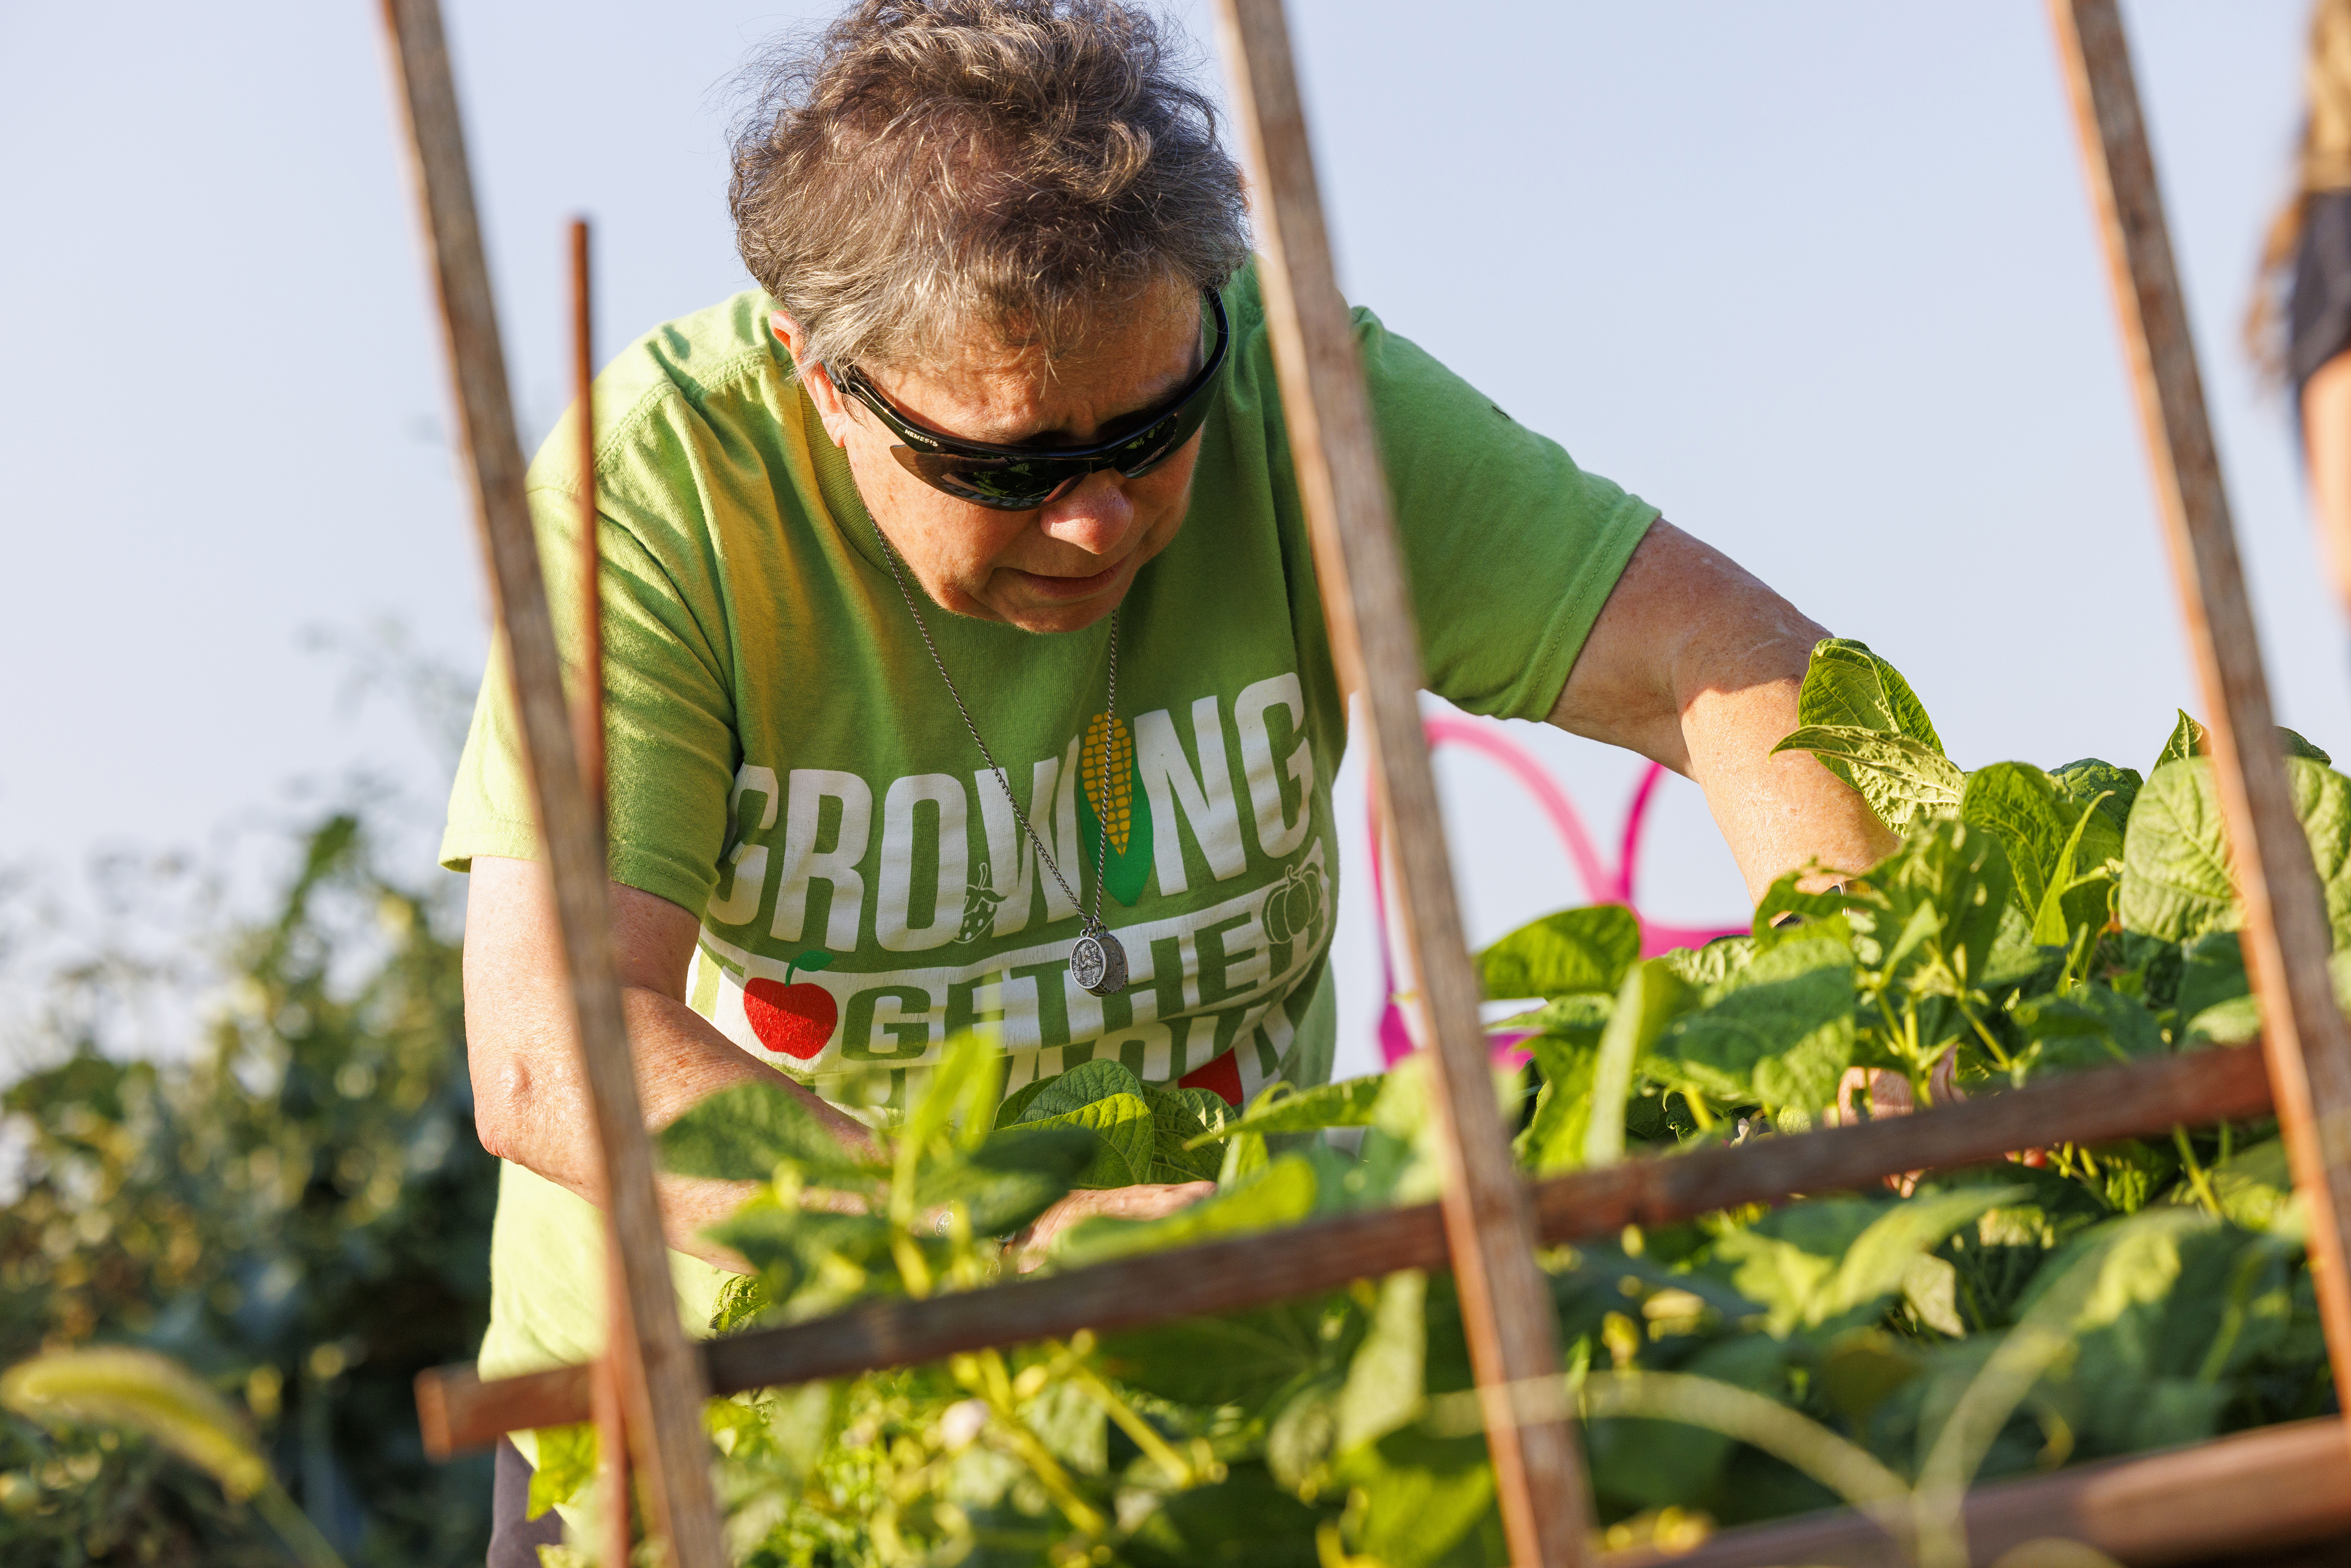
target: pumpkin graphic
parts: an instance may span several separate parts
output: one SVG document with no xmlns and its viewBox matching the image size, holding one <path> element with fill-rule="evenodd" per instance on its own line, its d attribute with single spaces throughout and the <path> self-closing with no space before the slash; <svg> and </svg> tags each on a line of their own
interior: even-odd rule
<svg viewBox="0 0 2351 1568">
<path fill-rule="evenodd" d="M 1268 890 L 1260 919 L 1268 938 L 1276 944 L 1306 940 L 1322 916 L 1326 901 L 1324 880 L 1319 869 L 1301 862 L 1291 867 L 1282 881 Z"/>
</svg>

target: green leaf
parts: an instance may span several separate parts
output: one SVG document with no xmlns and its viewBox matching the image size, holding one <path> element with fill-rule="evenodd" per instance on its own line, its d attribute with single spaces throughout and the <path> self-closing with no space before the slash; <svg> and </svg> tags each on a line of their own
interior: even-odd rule
<svg viewBox="0 0 2351 1568">
<path fill-rule="evenodd" d="M 2285 762 L 2296 814 L 2302 822 L 2320 876 L 2335 946 L 2339 949 L 2351 946 L 2351 780 L 2318 761 L 2294 756 Z"/>
<path fill-rule="evenodd" d="M 856 1270 L 866 1270 L 886 1256 L 892 1231 L 889 1220 L 875 1215 L 832 1213 L 789 1208 L 764 1196 L 755 1198 L 702 1233 L 741 1255 L 767 1281 L 772 1301 L 786 1304 L 802 1287 L 819 1276 L 829 1260 L 838 1260 Z"/>
<path fill-rule="evenodd" d="M 790 967 L 798 970 L 820 971 L 829 968 L 835 962 L 837 955 L 827 949 L 818 948 L 802 952 L 790 960 Z"/>
<path fill-rule="evenodd" d="M 2103 986 L 2078 982 L 2062 993 L 2019 999 L 2011 1014 L 2028 1043 L 2035 1068 L 2079 1069 L 2128 1061 L 2165 1051 L 2158 1021 L 2143 1002 Z"/>
<path fill-rule="evenodd" d="M 1656 1080 L 1703 1093 L 1724 1104 L 1758 1103 L 1814 1112 L 1833 1101 L 1837 1082 L 1852 1061 L 1854 1045 L 1855 963 L 1849 941 L 1794 939 L 1774 946 L 1703 997 L 1699 1008 L 1676 1019 L 1656 1040 L 1645 1068 Z"/>
<path fill-rule="evenodd" d="M 1288 1155 L 1271 1162 L 1262 1176 L 1246 1185 L 1219 1193 L 1163 1218 L 1139 1221 L 1099 1216 L 1085 1220 L 1057 1236 L 1051 1254 L 1058 1264 L 1079 1266 L 1222 1238 L 1251 1234 L 1300 1223 L 1314 1212 L 1321 1186 L 1311 1159 L 1301 1155 Z"/>
<path fill-rule="evenodd" d="M 1243 1115 L 1225 1124 L 1221 1136 L 1243 1134 L 1289 1134 L 1371 1124 L 1373 1109 L 1388 1081 L 1384 1073 L 1343 1081 L 1300 1092 L 1283 1082 L 1269 1086 Z"/>
<path fill-rule="evenodd" d="M 2305 1225 L 2295 1197 L 2283 1140 L 2274 1137 L 2236 1152 L 2228 1159 L 2213 1165 L 2205 1175 L 2224 1218 L 2233 1224 L 2250 1231 L 2275 1234 L 2299 1240 Z M 2170 1203 L 2186 1207 L 2201 1201 L 2191 1184 L 2181 1183 L 2168 1194 Z"/>
<path fill-rule="evenodd" d="M 1946 809 L 1957 801 L 1959 772 L 1946 761 L 1939 769 L 1932 764 L 1943 758 L 1943 747 L 1921 704 L 1901 674 L 1858 641 L 1831 638 L 1814 646 L 1799 697 L 1799 733 L 1782 742 L 1780 748 L 1810 749 L 1828 770 L 1860 791 L 1876 814 L 1896 831 L 1903 831 L 1919 809 Z M 1798 739 L 1810 730 L 1824 744 L 1818 747 Z M 1950 798 L 1938 804 L 1934 798 L 1947 792 Z"/>
<path fill-rule="evenodd" d="M 2250 996 L 2251 982 L 2242 954 L 2241 934 L 2235 931 L 2207 933 L 2182 945 L 2180 975 L 2175 1000 L 2176 1016 L 2182 1021 L 2191 1020 L 2210 1008 Z"/>
<path fill-rule="evenodd" d="M 1103 1337 L 1102 1350 L 1105 1369 L 1121 1383 L 1163 1399 L 1211 1408 L 1236 1404 L 1254 1408 L 1279 1396 L 1285 1388 L 1343 1363 L 1353 1342 L 1343 1332 L 1343 1322 L 1332 1316 L 1328 1298 L 1308 1298 L 1258 1310 L 1171 1321 Z M 1336 1324 L 1343 1332 L 1336 1339 L 1325 1333 Z"/>
<path fill-rule="evenodd" d="M 535 1430 L 535 1458 L 528 1494 L 527 1519 L 539 1519 L 552 1508 L 569 1503 L 593 1483 L 599 1460 L 598 1431 L 591 1422 Z"/>
<path fill-rule="evenodd" d="M 1967 1186 L 1898 1202 L 1869 1225 L 1852 1243 L 1805 1311 L 1807 1327 L 1859 1326 L 1859 1321 L 1875 1316 L 1882 1303 L 1901 1292 L 1916 1261 L 1937 1249 L 1954 1233 L 1991 1209 L 2032 1197 L 2030 1186 Z"/>
<path fill-rule="evenodd" d="M 1369 1328 L 1352 1361 L 1336 1405 L 1336 1442 L 1343 1450 L 1375 1440 L 1417 1418 L 1424 1407 L 1427 1328 L 1424 1309 L 1428 1287 L 1425 1273 L 1407 1270 L 1383 1280 Z"/>
<path fill-rule="evenodd" d="M 2051 946 L 2068 946 L 2074 925 L 2094 920 L 2102 926 L 2105 895 L 2100 868 L 2122 856 L 2123 834 L 2107 816 L 2094 808 L 2099 798 L 2078 802 L 2070 798 L 2053 777 L 2025 763 L 1995 763 L 1969 776 L 1959 810 L 1963 822 L 1998 836 L 2007 852 L 2021 908 L 2033 925 L 2033 940 Z"/>
<path fill-rule="evenodd" d="M 1524 925 L 1488 947 L 1478 958 L 1484 994 L 1490 998 L 1544 998 L 1583 992 L 1614 993 L 1626 970 L 1640 956 L 1641 936 L 1638 920 L 1629 909 L 1618 904 L 1598 904 L 1559 912 Z"/>
<path fill-rule="evenodd" d="M 1919 740 L 1939 755 L 1944 750 L 1926 711 L 1903 676 L 1892 665 L 1857 641 L 1830 637 L 1813 647 L 1799 697 L 1800 725 L 1851 727 L 1883 731 Z"/>
<path fill-rule="evenodd" d="M 909 1110 L 900 1133 L 901 1140 L 921 1151 L 952 1124 L 962 1128 L 965 1146 L 976 1146 L 992 1127 L 998 1109 L 1005 1059 L 995 1042 L 977 1030 L 964 1032 L 946 1046 L 941 1060 L 919 1100 Z"/>
<path fill-rule="evenodd" d="M 1564 1040 L 1595 1046 L 1614 1009 L 1614 992 L 1573 994 L 1549 1000 L 1541 1008 L 1490 1026 L 1489 1030 L 1530 1030 Z"/>
<path fill-rule="evenodd" d="M 2178 710 L 2178 721 L 2156 761 L 2153 771 L 2159 770 L 2166 765 L 2195 757 L 2209 755 L 2209 742 L 2203 727 L 2182 710 Z"/>
<path fill-rule="evenodd" d="M 2194 757 L 2210 756 L 2209 731 L 2183 711 L 2179 712 L 2177 724 L 2157 762 L 2157 767 Z M 2331 765 L 2331 756 L 2292 728 L 2277 726 L 2276 734 L 2281 751 L 2288 758 L 2304 758 L 2324 765 Z"/>
<path fill-rule="evenodd" d="M 1624 1155 L 1625 1103 L 1632 1094 L 1635 1072 L 1668 1027 L 1697 1000 L 1697 992 L 1681 978 L 1671 956 L 1639 963 L 1625 977 L 1595 1057 L 1591 1093 L 1592 1109 L 1583 1162 L 1593 1166 L 1613 1164 Z"/>
<path fill-rule="evenodd" d="M 2077 1343 L 2072 1365 L 2058 1374 L 2067 1417 L 2087 1452 L 2108 1453 L 2196 1441 L 2213 1435 L 2232 1393 L 2228 1374 L 2259 1360 L 2283 1337 L 2292 1315 L 2292 1245 L 2219 1224 L 2195 1209 L 2161 1206 L 2086 1233 L 2049 1260 L 2036 1277 L 2026 1301 L 2079 1302 L 2061 1325 Z"/>
<path fill-rule="evenodd" d="M 1270 1167 L 1270 1158 L 1265 1136 L 1255 1133 L 1239 1133 L 1229 1137 L 1224 1146 L 1222 1158 L 1216 1179 L 1221 1190 L 1231 1190 L 1255 1179 Z"/>
<path fill-rule="evenodd" d="M 1756 905 L 1752 925 L 1752 946 L 1746 949 L 1745 957 L 1802 927 L 1821 924 L 1842 915 L 1872 907 L 1866 899 L 1841 890 L 1807 891 L 1799 883 L 1821 873 L 1817 864 L 1794 868 L 1777 878 Z M 1703 976 L 1692 969 L 1684 969 L 1685 977 L 1696 984 L 1708 985 L 1727 976 L 1729 965 Z M 1708 953 L 1724 944 L 1713 943 L 1697 952 Z"/>
<path fill-rule="evenodd" d="M 875 1168 L 858 1160 L 817 1118 L 796 1092 L 779 1081 L 758 1080 L 740 1083 L 698 1102 L 660 1133 L 656 1143 L 664 1169 L 676 1175 L 727 1180 L 770 1180 L 779 1165 L 789 1164 L 812 1178 L 850 1178 L 861 1186 L 869 1183 Z"/>
<path fill-rule="evenodd" d="M 2195 758 L 2165 762 L 2154 771 L 2134 809 L 2126 838 L 2119 913 L 2126 928 L 2179 942 L 2209 931 L 2235 929 L 2242 921 L 2231 874 L 2216 788 L 2209 759 Z"/>
<path fill-rule="evenodd" d="M 727 1273 L 720 1283 L 707 1326 L 714 1335 L 722 1335 L 761 1325 L 776 1305 L 764 1276 Z"/>
<path fill-rule="evenodd" d="M 1831 1336 L 1874 1320 L 1903 1288 L 1912 1263 L 1986 1212 L 2032 1195 L 2025 1186 L 1963 1187 L 1909 1199 L 1833 1199 L 1810 1202 L 1776 1211 L 1746 1228 L 1729 1230 L 1715 1240 L 1713 1268 L 1728 1270 L 1728 1281 L 1740 1294 L 1765 1308 L 1767 1332 L 1783 1338 L 1802 1331 Z"/>
<path fill-rule="evenodd" d="M 1389 1568 L 1497 1568 L 1509 1562 L 1494 1502 L 1493 1478 L 1483 1437 L 1435 1437 L 1414 1427 L 1392 1432 L 1376 1442 L 1343 1453 L 1333 1470 L 1340 1487 L 1359 1489 L 1364 1501 L 1352 1545 L 1355 1552 Z"/>
<path fill-rule="evenodd" d="M 1145 1086 L 1145 1098 L 1154 1113 L 1155 1153 L 1151 1180 L 1164 1184 L 1217 1179 L 1224 1153 L 1217 1145 L 1229 1134 L 1228 1103 L 1213 1091 L 1196 1088 Z"/>
<path fill-rule="evenodd" d="M 1653 1256 L 1632 1257 L 1614 1245 L 1596 1243 L 1574 1247 L 1567 1265 L 1551 1275 L 1549 1282 L 1563 1342 L 1598 1335 L 1611 1313 L 1639 1313 L 1650 1297 L 1667 1291 L 1696 1296 L 1702 1307 L 1728 1324 L 1755 1317 L 1763 1309 L 1711 1274 L 1670 1268 Z"/>
<path fill-rule="evenodd" d="M 1058 1075 L 1033 1082 L 1003 1100 L 998 1113 L 998 1126 L 1050 1119 L 1106 1098 L 1121 1094 L 1141 1099 L 1144 1087 L 1132 1071 L 1114 1058 L 1095 1058 Z"/>
<path fill-rule="evenodd" d="M 1618 1506 L 1647 1510 L 1683 1504 L 1718 1491 L 1736 1441 L 1725 1433 L 1677 1421 L 1619 1417 L 1598 1419 L 1590 1426 L 1594 1487 Z M 1693 1375 L 1785 1400 L 1787 1349 L 1769 1336 L 1748 1334 L 1707 1345 L 1679 1369 Z"/>
<path fill-rule="evenodd" d="M 1667 965 L 1671 972 L 1694 989 L 1712 986 L 1751 962 L 1762 945 L 1753 936 L 1719 937 L 1696 949 L 1677 949 L 1665 954 L 1657 961 Z M 1792 892 L 1792 880 L 1798 873 L 1791 873 L 1788 879 Z"/>
<path fill-rule="evenodd" d="M 2008 851 L 2022 906 L 2031 915 L 2040 909 L 2077 820 L 2084 815 L 2078 809 L 2068 810 L 2052 778 L 2037 768 L 2020 762 L 2000 762 L 1968 774 L 1959 812 L 1965 824 L 1998 835 Z"/>
<path fill-rule="evenodd" d="M 1092 1129 L 1071 1125 L 1042 1126 L 1031 1124 L 997 1132 L 984 1145 L 959 1159 L 930 1167 L 916 1190 L 915 1209 L 926 1213 L 950 1203 L 962 1203 L 976 1236 L 1005 1236 L 1028 1224 L 1069 1191 L 1074 1178 L 1092 1163 L 1098 1142 Z"/>
<path fill-rule="evenodd" d="M 1035 1113 L 1050 1096 L 1034 1103 L 1021 1126 L 1046 1127 L 1082 1127 L 1095 1134 L 1098 1141 L 1091 1162 L 1070 1181 L 1074 1188 L 1102 1189 L 1146 1184 L 1156 1151 L 1156 1124 L 1149 1103 L 1138 1093 L 1118 1092 L 1087 1102 L 1062 1113 L 1037 1116 Z"/>
<path fill-rule="evenodd" d="M 1918 815 L 1949 812 L 1959 807 L 1966 778 L 1960 770 L 1930 744 L 1909 737 L 1849 727 L 1806 726 L 1789 735 L 1773 747 L 1774 753 L 1794 750 L 1809 751 L 1861 793 L 1875 813 L 1895 832 L 1905 831 Z"/>
<path fill-rule="evenodd" d="M 1866 884 L 1884 908 L 1878 932 L 1893 934 L 1883 943 L 1876 963 L 1891 976 L 1917 986 L 1938 967 L 1948 972 L 1941 983 L 1981 987 L 1990 974 L 1992 957 L 2013 893 L 2013 875 L 2005 849 L 1996 835 L 1948 818 L 1919 824 L 1895 853 L 1870 873 Z"/>
<path fill-rule="evenodd" d="M 1335 1517 L 1335 1510 L 1302 1502 L 1281 1487 L 1262 1464 L 1232 1465 L 1221 1481 L 1174 1494 L 1162 1502 L 1119 1548 L 1120 1560 L 1135 1568 L 1317 1568 L 1316 1532 L 1323 1522 Z"/>
<path fill-rule="evenodd" d="M 2237 929 L 2243 916 L 2235 894 L 2211 762 L 2195 758 L 2160 768 L 2139 797 L 2126 840 L 2120 911 L 2125 927 L 2172 941 L 2184 941 L 2208 932 Z M 2293 802 L 2318 870 L 2335 945 L 2351 944 L 2351 781 L 2314 759 L 2291 756 L 2285 763 Z"/>
<path fill-rule="evenodd" d="M 2137 771 L 2117 767 L 2096 758 L 2083 758 L 2051 770 L 2050 778 L 2068 801 L 2078 806 L 2094 806 L 2114 829 L 2118 841 L 2126 829 L 2131 809 L 2145 780 Z"/>
<path fill-rule="evenodd" d="M 1536 1036 L 1530 1043 L 1542 1082 L 1534 1114 L 1518 1142 L 1519 1160 L 1542 1176 L 1583 1167 L 1587 1158 L 1593 1113 L 1595 1081 L 1600 1054 L 1599 1042 L 1583 1044 L 1549 1036 Z"/>
</svg>

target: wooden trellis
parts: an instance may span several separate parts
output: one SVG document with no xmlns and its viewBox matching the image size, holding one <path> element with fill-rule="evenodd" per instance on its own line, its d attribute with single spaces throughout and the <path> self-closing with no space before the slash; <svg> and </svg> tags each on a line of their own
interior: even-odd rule
<svg viewBox="0 0 2351 1568">
<path fill-rule="evenodd" d="M 958 1352 L 1249 1307 L 1408 1268 L 1456 1271 L 1511 1557 L 1528 1568 L 1598 1563 L 1583 1462 L 1561 1387 L 1554 1324 L 1535 1248 L 1802 1194 L 1862 1187 L 1899 1172 L 1995 1162 L 2015 1148 L 2144 1135 L 2275 1111 L 2311 1222 L 2310 1255 L 2337 1388 L 2351 1387 L 2351 1033 L 2331 994 L 2325 904 L 2274 746 L 2267 688 L 2116 0 L 2050 0 L 2141 408 L 2245 913 L 2244 948 L 2264 1025 L 2262 1052 L 2215 1051 L 2086 1074 L 1907 1117 L 1524 1182 L 1514 1172 L 1487 1083 L 1486 1050 L 1419 715 L 1416 640 L 1346 308 L 1335 284 L 1280 0 L 1219 0 L 1221 29 L 1253 166 L 1270 330 L 1332 641 L 1344 685 L 1363 695 L 1377 787 L 1397 850 L 1402 913 L 1434 1057 L 1447 1181 L 1441 1203 L 1326 1221 L 930 1300 L 875 1300 L 806 1323 L 694 1344 L 678 1323 L 611 950 L 599 779 L 590 790 L 565 705 L 436 0 L 383 0 L 480 523 L 548 852 L 607 1180 L 614 1304 L 606 1361 L 485 1382 L 469 1366 L 436 1370 L 418 1379 L 423 1432 L 435 1456 L 491 1443 L 507 1431 L 598 1418 L 642 1478 L 650 1520 L 679 1568 L 717 1568 L 725 1560 L 698 1411 L 705 1396 L 930 1361 Z M 2342 1419 L 2325 1418 L 1975 1490 L 1964 1511 L 1978 1562 L 2042 1535 L 2077 1538 L 2133 1563 L 2171 1563 L 2314 1539 L 2351 1528 L 2351 1446 Z M 1790 1562 L 1894 1564 L 1897 1548 L 1873 1521 L 1842 1513 L 1725 1532 L 1674 1562 L 1715 1568 Z M 1659 1560 L 1646 1551 L 1605 1554 L 1612 1568 Z M 601 724 L 580 726 L 595 753 Z"/>
</svg>

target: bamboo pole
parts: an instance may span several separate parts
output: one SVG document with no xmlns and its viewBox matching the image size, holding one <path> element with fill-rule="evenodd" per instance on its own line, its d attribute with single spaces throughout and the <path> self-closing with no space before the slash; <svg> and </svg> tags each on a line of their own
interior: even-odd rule
<svg viewBox="0 0 2351 1568">
<path fill-rule="evenodd" d="M 2219 1560 L 2250 1568 L 2308 1568 L 2351 1560 L 2351 1453 L 2340 1418 L 2320 1417 L 2230 1436 L 2191 1447 L 2067 1468 L 2053 1474 L 1996 1482 L 1970 1490 L 1962 1513 L 1971 1563 L 1986 1568 L 2001 1563 L 2083 1564 L 2082 1555 L 2007 1556 L 2030 1542 L 2054 1538 L 2090 1546 L 2133 1568 L 2196 1563 L 2213 1568 Z M 1914 1559 L 1867 1514 L 1840 1510 L 1725 1531 L 1686 1552 L 1641 1547 L 1606 1554 L 1601 1568 L 1778 1568 L 1792 1563 L 1821 1568 L 1914 1568 Z M 2272 1551 L 2324 1540 L 2333 1549 L 2321 1555 L 2273 1558 Z"/>
<path fill-rule="evenodd" d="M 2080 1074 L 1906 1116 L 1663 1157 L 1640 1158 L 1533 1184 L 1529 1201 L 1544 1244 L 1616 1238 L 1627 1224 L 1656 1227 L 1744 1205 L 1860 1188 L 1905 1173 L 1999 1162 L 2011 1150 L 2167 1134 L 2174 1127 L 2256 1117 L 2269 1110 L 2268 1082 L 2257 1051 L 2206 1051 Z M 1447 1232 L 1437 1206 L 1427 1205 L 1332 1219 L 927 1300 L 874 1300 L 802 1323 L 704 1343 L 710 1387 L 720 1395 L 935 1361 L 955 1354 L 1093 1330 L 1103 1333 L 1184 1317 L 1255 1307 L 1404 1270 L 1447 1267 Z M 491 1443 L 504 1431 L 585 1419 L 590 1406 L 590 1368 L 574 1366 L 484 1383 L 468 1365 L 428 1371 L 418 1381 L 420 1416 L 428 1450 L 436 1457 Z"/>
<path fill-rule="evenodd" d="M 564 956 L 606 1180 L 606 1205 L 624 1286 L 607 1332 L 629 1427 L 640 1436 L 640 1464 L 674 1568 L 719 1568 L 726 1562 L 701 1424 L 703 1370 L 679 1323 L 630 1049 L 621 1013 L 602 834 L 579 768 L 550 617 L 524 488 L 524 475 L 438 0 L 385 0 L 384 14 L 400 110 L 411 137 L 415 187 L 450 356 L 456 402 L 538 817 L 550 866 Z"/>
<path fill-rule="evenodd" d="M 604 665 L 601 585 L 593 385 L 592 297 L 589 224 L 581 217 L 569 225 L 572 340 L 579 482 L 576 557 L 580 654 L 572 710 L 583 789 L 600 835 L 609 824 L 604 758 Z M 604 1555 L 613 1564 L 628 1563 L 633 1542 L 631 1502 L 631 1430 L 623 1394 L 629 1354 L 616 1337 L 611 1338 L 594 1380 L 592 1409 L 599 1437 L 599 1465 L 605 1492 Z M 620 1237 L 608 1209 L 606 1219 L 607 1322 L 617 1324 L 627 1317 L 627 1284 Z"/>
<path fill-rule="evenodd" d="M 577 462 L 580 469 L 578 561 L 580 600 L 580 676 L 576 702 L 576 728 L 584 789 L 601 830 L 608 817 L 604 714 L 604 638 L 601 602 L 601 567 L 593 384 L 594 373 L 590 224 L 582 217 L 570 224 L 573 369 L 578 426 Z"/>
<path fill-rule="evenodd" d="M 2337 1389 L 2351 1389 L 2351 1281 L 2346 1273 L 2351 1220 L 2351 1031 L 2335 1000 L 2327 964 L 2333 943 L 2317 875 L 2292 801 L 2200 378 L 2116 0 L 2050 0 L 2133 378 L 2158 504 L 2206 718 L 2216 781 L 2245 914 L 2243 946 L 2262 1014 L 2271 1082 L 2297 1187 L 2309 1209 L 2311 1261 Z"/>
<path fill-rule="evenodd" d="M 1430 1053 L 1445 1175 L 1443 1211 L 1510 1552 L 1521 1568 L 1566 1568 L 1584 1562 L 1592 1513 L 1583 1461 L 1563 1403 L 1512 1398 L 1512 1386 L 1552 1386 L 1561 1369 L 1552 1303 L 1533 1254 L 1535 1231 L 1494 1101 L 1477 981 L 1466 946 L 1418 704 L 1423 675 L 1411 607 L 1347 307 L 1336 285 L 1281 0 L 1219 0 L 1220 32 L 1257 176 L 1254 207 L 1266 253 L 1260 272 L 1285 419 L 1341 679 L 1364 694 L 1371 769 L 1393 833 L 1402 922 Z"/>
</svg>

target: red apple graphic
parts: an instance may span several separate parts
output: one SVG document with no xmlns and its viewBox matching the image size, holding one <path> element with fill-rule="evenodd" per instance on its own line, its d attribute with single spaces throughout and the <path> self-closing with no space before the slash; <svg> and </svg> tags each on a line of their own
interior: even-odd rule
<svg viewBox="0 0 2351 1568">
<path fill-rule="evenodd" d="M 835 956 L 822 948 L 801 953 L 788 967 L 785 983 L 763 977 L 749 980 L 745 990 L 745 1012 L 754 1030 L 765 1048 L 806 1061 L 818 1054 L 831 1038 L 838 1020 L 837 1004 L 829 990 L 811 982 L 791 983 L 791 976 L 799 969 L 820 970 L 830 966 Z"/>
</svg>

